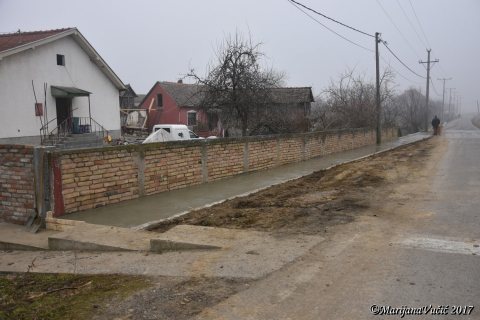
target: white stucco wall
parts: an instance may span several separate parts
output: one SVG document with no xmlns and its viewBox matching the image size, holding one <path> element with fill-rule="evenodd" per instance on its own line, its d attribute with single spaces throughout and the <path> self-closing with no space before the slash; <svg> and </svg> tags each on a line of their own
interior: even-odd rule
<svg viewBox="0 0 480 320">
<path fill-rule="evenodd" d="M 73 87 L 91 92 L 91 117 L 108 130 L 120 130 L 119 101 L 119 91 L 76 42 L 72 37 L 68 36 L 56 41 L 3 58 L 0 63 L 0 138 L 39 136 L 41 125 L 41 117 L 35 116 L 35 101 L 32 86 L 33 79 L 38 103 L 42 103 L 45 109 L 43 84 L 47 82 L 47 104 L 49 121 L 56 118 L 56 109 L 55 98 L 51 96 L 51 85 Z M 75 97 L 72 102 L 73 117 L 88 117 L 88 97 Z M 65 66 L 57 66 L 57 54 L 65 55 Z M 57 126 L 56 119 L 49 124 L 50 131 Z"/>
</svg>

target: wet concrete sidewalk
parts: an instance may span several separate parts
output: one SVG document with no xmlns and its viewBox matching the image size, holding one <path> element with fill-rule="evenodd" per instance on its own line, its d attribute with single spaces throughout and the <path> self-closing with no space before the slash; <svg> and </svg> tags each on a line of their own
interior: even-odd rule
<svg viewBox="0 0 480 320">
<path fill-rule="evenodd" d="M 100 208 L 79 212 L 61 217 L 65 219 L 84 221 L 88 223 L 120 227 L 139 228 L 153 222 L 184 213 L 196 208 L 209 205 L 229 198 L 253 192 L 259 189 L 300 177 L 336 165 L 399 146 L 427 138 L 430 136 L 421 132 L 391 141 L 385 142 L 379 145 L 367 146 L 335 154 L 319 157 L 266 170 L 248 173 L 222 180 L 194 186 L 136 199 L 122 202 Z"/>
</svg>

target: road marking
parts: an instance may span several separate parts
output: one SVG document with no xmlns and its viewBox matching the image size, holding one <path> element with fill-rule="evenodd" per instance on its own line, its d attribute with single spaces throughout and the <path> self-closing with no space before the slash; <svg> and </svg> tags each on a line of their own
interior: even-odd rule
<svg viewBox="0 0 480 320">
<path fill-rule="evenodd" d="M 395 244 L 404 246 L 413 247 L 418 249 L 425 250 L 440 252 L 465 254 L 472 255 L 472 254 L 480 256 L 480 241 L 473 239 L 467 240 L 463 239 L 449 238 L 427 238 L 418 236 L 414 236 L 409 238 L 401 240 Z"/>
</svg>

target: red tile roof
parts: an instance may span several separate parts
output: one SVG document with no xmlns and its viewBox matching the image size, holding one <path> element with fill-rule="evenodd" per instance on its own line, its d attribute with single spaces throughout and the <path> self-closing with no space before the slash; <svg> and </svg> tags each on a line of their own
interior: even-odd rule
<svg viewBox="0 0 480 320">
<path fill-rule="evenodd" d="M 60 29 L 40 31 L 24 32 L 23 31 L 12 33 L 4 34 L 0 34 L 0 52 L 15 48 L 20 46 L 46 38 L 72 29 L 73 28 L 64 28 Z"/>
</svg>

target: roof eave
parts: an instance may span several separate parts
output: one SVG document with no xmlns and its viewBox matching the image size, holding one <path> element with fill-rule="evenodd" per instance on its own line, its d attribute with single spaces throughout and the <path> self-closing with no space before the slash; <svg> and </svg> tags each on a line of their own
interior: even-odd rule
<svg viewBox="0 0 480 320">
<path fill-rule="evenodd" d="M 94 62 L 107 77 L 114 85 L 118 89 L 124 89 L 126 88 L 124 84 L 108 65 L 101 57 L 98 53 L 82 35 L 77 28 L 72 28 L 68 30 L 27 44 L 10 49 L 0 52 L 0 60 L 4 59 L 3 58 L 26 50 L 33 49 L 38 46 L 43 45 L 62 38 L 71 35 L 73 38 L 80 46 L 89 56 L 92 62 Z"/>
<path fill-rule="evenodd" d="M 0 60 L 1 60 L 5 57 L 24 51 L 30 49 L 35 49 L 36 46 L 45 44 L 59 39 L 74 33 L 77 29 L 73 28 L 54 35 L 38 40 L 31 42 L 9 49 L 0 52 Z"/>
</svg>

